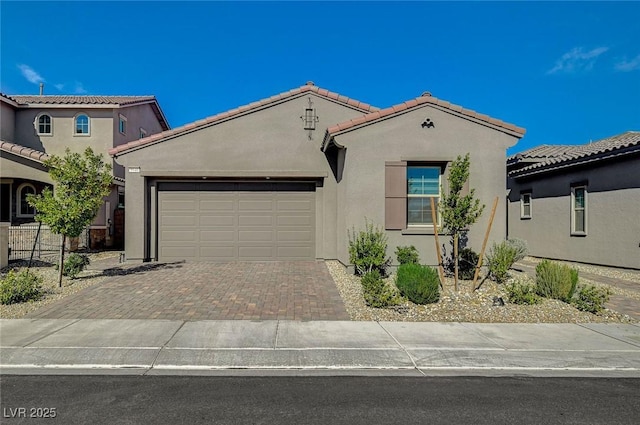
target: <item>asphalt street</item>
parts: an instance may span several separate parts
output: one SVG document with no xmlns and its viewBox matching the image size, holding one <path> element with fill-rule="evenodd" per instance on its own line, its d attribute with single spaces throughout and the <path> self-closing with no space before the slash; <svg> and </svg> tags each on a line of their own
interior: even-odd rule
<svg viewBox="0 0 640 425">
<path fill-rule="evenodd" d="M 640 379 L 579 378 L 483 377 L 229 377 L 175 376 L 5 376 L 0 376 L 2 424 L 45 423 L 76 424 L 403 424 L 631 424 L 636 424 L 640 413 Z"/>
</svg>

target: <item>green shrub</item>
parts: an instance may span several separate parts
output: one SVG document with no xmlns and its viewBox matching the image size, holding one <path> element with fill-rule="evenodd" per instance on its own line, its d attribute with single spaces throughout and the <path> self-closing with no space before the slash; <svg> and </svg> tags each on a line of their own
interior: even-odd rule
<svg viewBox="0 0 640 425">
<path fill-rule="evenodd" d="M 527 256 L 528 252 L 528 245 L 526 241 L 522 239 L 516 238 L 511 238 L 506 241 L 506 243 L 511 249 L 513 253 L 513 263 L 517 262 L 523 259 Z"/>
<path fill-rule="evenodd" d="M 395 252 L 397 260 L 400 265 L 405 264 L 419 264 L 419 255 L 417 249 L 412 245 L 410 246 L 401 246 L 397 247 Z"/>
<path fill-rule="evenodd" d="M 73 253 L 64 261 L 63 275 L 75 279 L 79 273 L 83 271 L 90 262 L 89 256 Z M 57 271 L 59 268 L 57 264 L 56 263 L 55 268 Z"/>
<path fill-rule="evenodd" d="M 536 292 L 536 287 L 532 283 L 525 281 L 516 281 L 511 284 L 506 286 L 507 295 L 509 302 L 516 304 L 533 305 L 540 303 L 542 299 Z"/>
<path fill-rule="evenodd" d="M 355 267 L 355 274 L 362 275 L 367 272 L 377 270 L 382 276 L 386 276 L 386 270 L 392 260 L 386 256 L 387 242 L 387 238 L 383 230 L 365 220 L 365 230 L 356 232 L 354 227 L 353 232 L 348 232 L 350 261 Z"/>
<path fill-rule="evenodd" d="M 438 273 L 434 268 L 417 264 L 403 264 L 398 267 L 396 278 L 396 284 L 401 294 L 416 304 L 423 304 L 434 303 L 438 301 L 440 296 L 439 289 L 440 283 Z"/>
<path fill-rule="evenodd" d="M 4 279 L 0 282 L 0 304 L 11 304 L 31 301 L 39 299 L 42 295 L 42 278 L 26 270 L 19 272 L 15 270 L 11 270 Z"/>
<path fill-rule="evenodd" d="M 572 301 L 572 303 L 577 309 L 595 314 L 601 312 L 604 308 L 604 304 L 609 301 L 611 293 L 608 288 L 601 288 L 591 285 L 581 285 L 575 297 Z"/>
<path fill-rule="evenodd" d="M 547 260 L 542 260 L 536 267 L 536 291 L 538 295 L 548 298 L 558 299 L 562 301 L 569 302 L 578 280 L 578 274 L 577 270 L 573 270 L 568 266 Z"/>
<path fill-rule="evenodd" d="M 71 279 L 75 279 L 79 273 L 83 271 L 86 266 L 90 264 L 90 259 L 85 255 L 81 255 L 76 253 L 72 253 L 67 259 L 64 264 L 63 275 L 70 277 Z"/>
<path fill-rule="evenodd" d="M 366 304 L 371 307 L 380 308 L 397 304 L 397 295 L 382 279 L 381 275 L 377 270 L 373 270 L 364 274 L 362 277 L 361 282 L 363 289 L 363 293 Z"/>
<path fill-rule="evenodd" d="M 489 274 L 497 283 L 503 283 L 508 277 L 508 271 L 515 262 L 516 254 L 516 250 L 509 244 L 505 241 L 498 243 L 493 243 L 486 257 L 486 264 L 489 270 Z"/>
<path fill-rule="evenodd" d="M 470 248 L 463 248 L 459 253 L 459 267 L 458 274 L 460 279 L 465 280 L 472 280 L 474 276 L 479 257 L 477 253 Z"/>
</svg>

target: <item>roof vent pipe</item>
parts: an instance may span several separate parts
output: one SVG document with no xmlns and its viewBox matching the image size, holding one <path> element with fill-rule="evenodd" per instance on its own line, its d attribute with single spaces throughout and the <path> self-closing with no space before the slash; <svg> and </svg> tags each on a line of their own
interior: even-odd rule
<svg viewBox="0 0 640 425">
<path fill-rule="evenodd" d="M 44 83 L 41 82 L 39 85 L 40 90 L 39 95 L 42 96 L 43 96 L 44 88 Z"/>
<path fill-rule="evenodd" d="M 426 91 L 422 93 L 421 96 L 422 97 L 430 97 L 433 95 L 428 91 Z"/>
</svg>

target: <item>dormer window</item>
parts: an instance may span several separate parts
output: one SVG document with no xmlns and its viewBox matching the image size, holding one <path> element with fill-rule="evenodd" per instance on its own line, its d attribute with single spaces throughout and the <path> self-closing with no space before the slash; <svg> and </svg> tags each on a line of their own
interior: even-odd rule
<svg viewBox="0 0 640 425">
<path fill-rule="evenodd" d="M 90 121 L 89 117 L 85 114 L 80 114 L 75 117 L 74 122 L 74 135 L 90 135 Z"/>
<path fill-rule="evenodd" d="M 52 120 L 50 115 L 46 114 L 40 114 L 37 119 L 37 135 L 52 135 Z"/>
</svg>

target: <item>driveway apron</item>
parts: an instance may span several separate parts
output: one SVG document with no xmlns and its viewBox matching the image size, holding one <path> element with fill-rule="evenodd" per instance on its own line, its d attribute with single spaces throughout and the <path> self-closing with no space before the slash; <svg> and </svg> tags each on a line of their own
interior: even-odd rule
<svg viewBox="0 0 640 425">
<path fill-rule="evenodd" d="M 34 318 L 67 319 L 73 318 L 90 319 L 161 319 L 184 320 L 270 320 L 274 319 L 295 320 L 350 320 L 344 304 L 323 261 L 308 261 L 286 262 L 272 262 L 194 263 L 152 263 L 108 269 L 103 272 L 110 276 L 105 280 L 50 305 L 45 306 L 26 317 Z"/>
</svg>

